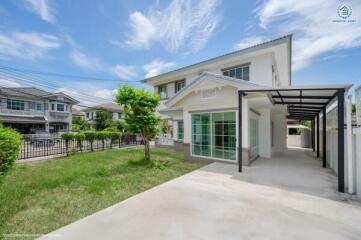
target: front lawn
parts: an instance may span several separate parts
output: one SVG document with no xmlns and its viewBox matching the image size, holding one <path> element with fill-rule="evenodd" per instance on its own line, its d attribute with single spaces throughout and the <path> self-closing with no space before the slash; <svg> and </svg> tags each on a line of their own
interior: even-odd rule
<svg viewBox="0 0 361 240">
<path fill-rule="evenodd" d="M 44 234 L 61 227 L 146 190 L 196 169 L 202 165 L 195 163 L 184 162 L 180 154 L 170 150 L 158 149 L 152 149 L 152 159 L 168 161 L 168 165 L 163 169 L 163 165 L 152 167 L 133 162 L 142 158 L 143 149 L 139 148 L 118 149 L 89 153 L 79 153 L 59 159 L 50 160 L 20 164 L 15 165 L 2 180 L 0 184 L 0 234 L 18 234 L 25 237 L 21 234 Z M 29 237 L 34 239 L 35 235 Z"/>
</svg>

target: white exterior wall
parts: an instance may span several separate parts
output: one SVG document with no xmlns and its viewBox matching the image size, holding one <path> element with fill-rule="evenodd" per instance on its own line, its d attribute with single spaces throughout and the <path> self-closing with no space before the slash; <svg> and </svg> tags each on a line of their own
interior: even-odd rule
<svg viewBox="0 0 361 240">
<path fill-rule="evenodd" d="M 355 128 L 353 132 L 353 138 L 354 142 L 353 146 L 354 152 L 353 154 L 355 161 L 355 186 L 356 191 L 357 199 L 361 201 L 361 146 L 361 128 Z"/>
<path fill-rule="evenodd" d="M 286 115 L 284 114 L 272 114 L 273 130 L 273 142 L 272 153 L 278 152 L 281 151 L 286 151 L 287 149 L 287 124 Z"/>
<path fill-rule="evenodd" d="M 263 109 L 261 110 L 260 111 L 261 115 L 259 119 L 259 153 L 261 157 L 270 158 L 272 153 L 271 150 L 271 113 L 270 109 Z"/>
<path fill-rule="evenodd" d="M 172 98 L 175 94 L 175 82 L 182 79 L 186 79 L 186 85 L 188 85 L 194 81 L 203 71 L 211 72 L 222 75 L 221 69 L 234 66 L 245 64 L 249 63 L 250 71 L 250 82 L 266 86 L 272 86 L 273 81 L 272 78 L 272 70 L 273 58 L 272 54 L 268 53 L 269 54 L 264 54 L 254 57 L 245 58 L 234 61 L 229 62 L 223 61 L 216 64 L 210 65 L 209 67 L 200 69 L 199 70 L 189 74 L 186 74 L 182 77 L 169 80 L 167 84 L 167 98 Z M 158 87 L 156 85 L 153 90 L 158 93 Z"/>
</svg>

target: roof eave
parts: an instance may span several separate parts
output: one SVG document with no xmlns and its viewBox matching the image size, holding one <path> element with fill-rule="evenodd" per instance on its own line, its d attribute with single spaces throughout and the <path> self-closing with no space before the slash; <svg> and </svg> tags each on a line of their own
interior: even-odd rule
<svg viewBox="0 0 361 240">
<path fill-rule="evenodd" d="M 235 51 L 216 57 L 210 59 L 186 66 L 181 68 L 151 77 L 140 80 L 140 82 L 144 83 L 148 83 L 151 81 L 161 77 L 171 76 L 182 71 L 189 70 L 193 68 L 199 67 L 203 65 L 211 63 L 211 62 L 220 60 L 224 58 L 230 57 L 236 55 L 242 55 L 251 52 L 256 51 L 272 46 L 279 44 L 286 43 L 289 45 L 290 63 L 289 62 L 290 71 L 288 72 L 291 72 L 291 50 L 292 34 L 289 34 L 282 37 L 265 42 L 252 46 L 239 50 Z M 290 78 L 291 80 L 291 75 Z"/>
</svg>

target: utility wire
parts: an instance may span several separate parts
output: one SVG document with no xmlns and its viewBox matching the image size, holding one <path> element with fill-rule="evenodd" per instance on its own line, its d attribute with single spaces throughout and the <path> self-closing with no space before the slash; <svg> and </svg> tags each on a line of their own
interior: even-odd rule
<svg viewBox="0 0 361 240">
<path fill-rule="evenodd" d="M 96 77 L 84 76 L 67 74 L 51 72 L 42 71 L 26 69 L 15 68 L 6 66 L 0 66 L 0 69 L 14 70 L 15 71 L 29 73 L 39 75 L 46 75 L 62 77 L 67 78 L 85 79 L 90 80 L 109 81 L 119 82 L 136 83 L 140 83 L 140 81 L 139 80 L 135 81 L 131 81 L 118 79 L 100 78 Z"/>
<path fill-rule="evenodd" d="M 76 97 L 78 100 L 91 102 L 95 104 L 99 104 L 99 102 L 94 100 L 91 100 L 91 99 L 80 96 L 76 96 Z M 47 91 L 49 91 L 49 89 L 50 89 L 54 90 L 53 89 L 47 86 L 41 85 L 42 84 L 37 84 L 36 86 L 38 89 L 40 85 L 40 89 Z M 34 83 L 29 83 L 25 81 L 19 79 L 15 79 L 20 82 L 26 86 L 34 87 Z M 0 76 L 2 75 L 0 72 Z M 14 91 L 14 88 L 10 88 L 13 89 Z M 8 86 L 7 88 L 9 88 Z"/>
<path fill-rule="evenodd" d="M 44 88 L 50 89 L 53 90 L 59 90 L 60 86 L 58 86 L 50 84 L 46 85 L 41 83 L 40 82 L 23 78 L 17 74 L 10 73 L 6 72 L 2 72 L 0 69 L 0 75 L 1 75 L 7 78 L 11 78 L 18 81 L 22 83 L 26 83 L 28 85 L 33 86 L 31 85 L 41 86 Z M 100 99 L 104 101 L 109 101 L 113 102 L 115 100 L 108 98 L 97 97 L 77 91 L 76 93 L 71 93 L 68 95 L 75 95 L 75 97 L 81 99 L 98 104 L 99 104 L 100 101 L 97 101 L 93 99 L 95 98 Z"/>
<path fill-rule="evenodd" d="M 13 88 L 2 85 L 0 85 L 0 87 L 7 89 L 7 88 L 12 90 L 13 91 L 20 93 L 25 94 L 39 98 L 40 96 L 41 98 L 41 96 L 29 93 L 25 93 L 21 91 L 16 89 L 17 88 Z M 75 105 L 78 106 L 88 108 L 89 106 L 82 105 L 78 104 Z"/>
<path fill-rule="evenodd" d="M 18 73 L 10 70 L 10 73 L 9 71 L 5 71 L 0 69 L 0 73 L 3 72 L 10 74 L 14 76 L 14 75 L 18 76 L 23 77 L 22 80 L 26 80 L 28 81 L 32 80 L 37 84 L 43 84 L 39 80 L 33 77 L 22 73 Z M 96 98 L 105 100 L 109 101 L 113 101 L 113 99 L 108 98 L 98 97 L 91 95 L 79 92 L 79 94 L 93 98 Z M 53 84 L 55 83 L 45 82 L 46 83 L 50 86 L 52 86 L 56 88 L 61 88 L 61 86 L 57 85 Z"/>
</svg>

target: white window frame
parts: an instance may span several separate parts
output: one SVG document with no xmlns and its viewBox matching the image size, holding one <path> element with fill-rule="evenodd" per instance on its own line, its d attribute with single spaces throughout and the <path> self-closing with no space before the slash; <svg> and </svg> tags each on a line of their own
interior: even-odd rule
<svg viewBox="0 0 361 240">
<path fill-rule="evenodd" d="M 6 102 L 7 106 L 6 104 L 7 109 L 11 110 L 20 111 L 24 111 L 25 109 L 25 102 L 24 100 L 12 99 L 7 99 L 7 104 Z M 15 105 L 19 106 L 20 109 L 14 109 Z M 9 107 L 10 105 L 10 109 Z M 21 108 L 22 106 L 22 110 Z"/>
<path fill-rule="evenodd" d="M 181 90 L 186 86 L 186 80 L 184 79 L 176 81 L 175 80 L 174 87 L 175 93 L 177 93 Z M 177 88 L 178 84 L 182 85 L 181 86 L 178 90 Z"/>
<path fill-rule="evenodd" d="M 168 97 L 167 88 L 167 84 L 161 84 L 163 85 L 159 85 L 158 88 L 158 93 L 160 97 L 161 100 L 167 99 Z M 162 88 L 160 87 L 164 87 L 165 91 L 165 97 L 162 97 L 160 89 Z"/>
<path fill-rule="evenodd" d="M 222 71 L 222 75 L 227 76 L 227 77 L 231 77 L 230 74 L 226 75 L 225 74 L 225 72 L 229 72 L 229 74 L 231 70 L 234 70 L 235 71 L 235 75 L 231 78 L 240 79 L 246 81 L 250 81 L 250 64 L 245 64 L 243 65 L 236 66 L 228 68 L 227 68 L 220 70 Z M 242 78 L 238 78 L 236 77 L 236 73 L 237 69 L 242 69 Z M 243 76 L 244 76 L 243 71 L 244 73 L 244 68 L 245 68 L 248 67 L 248 79 L 244 79 Z"/>
<path fill-rule="evenodd" d="M 239 133 L 238 122 L 238 110 L 217 110 L 213 111 L 205 111 L 193 112 L 189 115 L 191 115 L 191 119 L 190 126 L 191 124 L 190 133 L 190 146 L 189 150 L 190 152 L 190 156 L 198 158 L 211 159 L 219 161 L 234 163 L 238 163 L 239 159 L 238 152 L 238 141 L 239 143 L 238 137 Z M 233 112 L 235 113 L 236 127 L 236 159 L 234 160 L 218 158 L 210 156 L 194 155 L 192 152 L 193 137 L 192 134 L 192 115 L 195 114 L 205 114 L 209 113 L 210 115 L 213 113 L 219 113 L 222 112 Z M 213 146 L 213 139 L 211 136 L 210 142 L 211 140 L 211 145 L 209 146 Z"/>
<path fill-rule="evenodd" d="M 40 103 L 38 102 L 36 103 L 35 104 L 35 109 L 36 111 L 44 111 L 44 103 Z M 41 106 L 41 109 L 39 110 L 38 107 L 39 106 Z"/>
<path fill-rule="evenodd" d="M 53 112 L 68 112 L 67 109 L 67 105 L 66 103 L 52 102 L 50 104 L 50 111 Z M 59 106 L 62 105 L 63 107 L 63 111 L 58 110 L 58 106 Z"/>
</svg>

